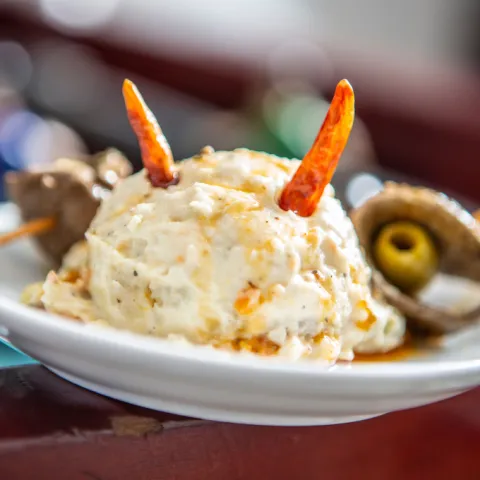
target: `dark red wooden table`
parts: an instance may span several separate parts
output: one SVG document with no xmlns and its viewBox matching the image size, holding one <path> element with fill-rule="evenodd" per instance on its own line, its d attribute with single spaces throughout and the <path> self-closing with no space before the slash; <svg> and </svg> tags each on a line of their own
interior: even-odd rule
<svg viewBox="0 0 480 480">
<path fill-rule="evenodd" d="M 321 427 L 261 427 L 220 423 L 190 419 L 131 406 L 99 396 L 74 386 L 58 378 L 39 365 L 0 370 L 0 479 L 5 480 L 92 480 L 275 479 L 367 479 L 371 480 L 420 479 L 480 479 L 480 388 L 450 400 L 425 407 L 395 413 L 358 423 Z"/>
</svg>

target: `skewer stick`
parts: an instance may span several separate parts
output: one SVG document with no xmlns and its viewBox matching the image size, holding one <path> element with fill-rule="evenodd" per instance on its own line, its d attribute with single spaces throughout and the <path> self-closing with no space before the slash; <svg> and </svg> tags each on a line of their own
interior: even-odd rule
<svg viewBox="0 0 480 480">
<path fill-rule="evenodd" d="M 22 225 L 15 230 L 11 232 L 0 234 L 0 246 L 5 245 L 17 239 L 27 236 L 34 236 L 42 234 L 47 232 L 51 230 L 55 225 L 55 219 L 52 217 L 45 217 L 30 221 Z"/>
</svg>

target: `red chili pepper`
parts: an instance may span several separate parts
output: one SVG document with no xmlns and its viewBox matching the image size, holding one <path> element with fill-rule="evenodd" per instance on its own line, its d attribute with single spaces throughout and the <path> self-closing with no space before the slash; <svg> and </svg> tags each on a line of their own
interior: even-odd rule
<svg viewBox="0 0 480 480">
<path fill-rule="evenodd" d="M 330 182 L 335 171 L 340 157 L 347 143 L 354 122 L 354 91 L 347 80 L 342 80 L 337 85 L 333 99 L 323 124 L 310 150 L 307 154 L 293 177 L 284 188 L 279 201 L 279 206 L 285 211 L 291 210 L 304 217 L 310 216 L 314 213 L 326 187 Z"/>
<path fill-rule="evenodd" d="M 155 187 L 160 187 L 165 188 L 171 185 L 178 183 L 179 178 L 173 167 L 174 163 L 173 156 L 169 145 L 155 117 L 146 104 L 143 98 L 134 84 L 130 80 L 126 79 L 123 84 L 123 91 L 128 117 L 139 143 L 143 164 L 148 173 L 151 184 Z"/>
</svg>

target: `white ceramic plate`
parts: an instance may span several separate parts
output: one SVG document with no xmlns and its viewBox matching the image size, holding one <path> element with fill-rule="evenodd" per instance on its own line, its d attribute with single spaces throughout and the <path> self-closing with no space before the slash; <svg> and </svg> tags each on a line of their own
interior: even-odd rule
<svg viewBox="0 0 480 480">
<path fill-rule="evenodd" d="M 0 323 L 4 328 L 3 334 L 17 347 L 66 379 L 93 391 L 134 404 L 184 415 L 231 422 L 273 425 L 324 425 L 361 420 L 397 410 L 423 405 L 453 396 L 480 384 L 480 327 L 473 328 L 449 339 L 444 348 L 431 354 L 401 362 L 339 364 L 331 367 L 305 362 L 291 364 L 276 359 L 260 358 L 211 350 L 207 348 L 176 345 L 165 341 L 141 337 L 124 332 L 88 326 L 22 306 L 17 300 L 25 284 L 44 278 L 45 267 L 28 241 L 21 241 L 0 250 Z M 17 221 L 15 210 L 8 206 L 0 210 L 0 229 L 11 229 Z"/>
</svg>

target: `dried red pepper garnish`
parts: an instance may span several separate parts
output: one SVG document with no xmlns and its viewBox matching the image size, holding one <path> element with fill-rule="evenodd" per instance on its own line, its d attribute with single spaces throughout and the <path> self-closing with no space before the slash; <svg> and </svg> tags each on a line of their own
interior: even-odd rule
<svg viewBox="0 0 480 480">
<path fill-rule="evenodd" d="M 340 157 L 347 143 L 354 122 L 354 91 L 347 80 L 342 80 L 337 85 L 333 99 L 323 124 L 311 148 L 304 158 L 296 173 L 283 189 L 278 205 L 284 210 L 291 210 L 303 217 L 312 216 L 320 200 L 325 188 L 330 182 L 335 171 Z"/>
<path fill-rule="evenodd" d="M 123 84 L 123 91 L 128 117 L 139 143 L 143 164 L 148 173 L 150 181 L 154 187 L 158 187 L 165 188 L 171 185 L 178 183 L 178 173 L 173 169 L 174 163 L 173 156 L 169 145 L 155 117 L 146 104 L 143 98 L 134 84 L 130 80 L 126 79 Z"/>
</svg>

